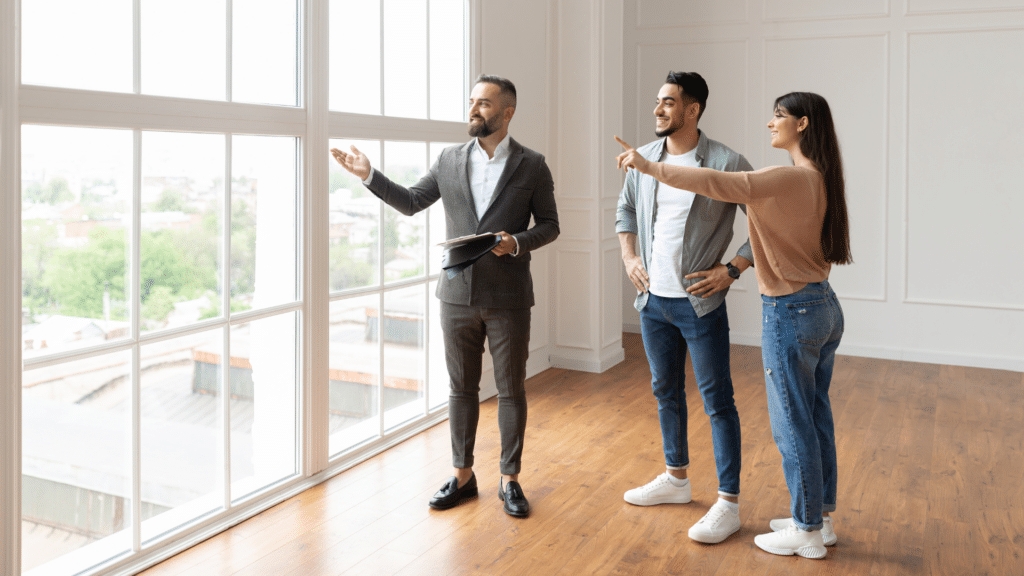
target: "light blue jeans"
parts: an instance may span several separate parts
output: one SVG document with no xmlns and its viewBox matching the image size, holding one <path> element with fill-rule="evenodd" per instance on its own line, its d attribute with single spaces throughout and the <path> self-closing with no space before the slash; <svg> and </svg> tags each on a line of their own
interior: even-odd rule
<svg viewBox="0 0 1024 576">
<path fill-rule="evenodd" d="M 774 439 L 782 457 L 784 473 L 791 499 L 791 513 L 796 525 L 805 530 L 819 530 L 823 525 L 822 513 L 836 510 L 837 464 L 834 425 L 829 393 L 836 351 L 844 331 L 844 316 L 838 300 L 828 281 L 808 285 L 793 294 L 777 297 L 763 296 L 763 311 L 762 352 L 769 412 Z"/>
<path fill-rule="evenodd" d="M 643 342 L 652 373 L 652 388 L 658 404 L 666 466 L 675 469 L 686 469 L 689 464 L 687 432 L 687 410 L 684 386 L 686 353 L 689 349 L 697 386 L 704 403 L 705 412 L 710 418 L 713 447 L 721 495 L 739 496 L 741 461 L 741 431 L 730 372 L 729 326 L 725 302 L 704 317 L 698 317 L 688 298 L 666 298 L 651 294 L 641 314 Z"/>
</svg>

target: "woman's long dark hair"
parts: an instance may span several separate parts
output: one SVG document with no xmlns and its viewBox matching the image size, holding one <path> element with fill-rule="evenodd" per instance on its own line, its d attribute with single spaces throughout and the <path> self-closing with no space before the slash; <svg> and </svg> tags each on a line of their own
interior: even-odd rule
<svg viewBox="0 0 1024 576">
<path fill-rule="evenodd" d="M 801 132 L 800 150 L 803 155 L 816 164 L 825 181 L 827 204 L 820 240 L 826 263 L 849 264 L 853 262 L 850 250 L 848 215 L 845 197 L 845 186 L 842 163 L 838 140 L 829 105 L 823 97 L 810 92 L 793 92 L 776 98 L 775 109 L 781 109 L 796 119 L 808 117 L 808 127 Z"/>
</svg>

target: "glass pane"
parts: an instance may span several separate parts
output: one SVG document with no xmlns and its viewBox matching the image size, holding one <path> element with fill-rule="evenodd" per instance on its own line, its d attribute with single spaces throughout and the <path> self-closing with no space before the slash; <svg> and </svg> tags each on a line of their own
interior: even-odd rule
<svg viewBox="0 0 1024 576">
<path fill-rule="evenodd" d="M 380 357 L 378 341 L 379 296 L 375 294 L 335 301 L 330 304 L 329 321 L 329 391 L 330 429 L 329 452 L 333 456 L 366 440 L 379 437 L 379 391 Z"/>
<path fill-rule="evenodd" d="M 133 88 L 132 0 L 28 0 L 21 2 L 22 42 L 22 83 L 81 89 L 121 92 L 131 92 Z"/>
<path fill-rule="evenodd" d="M 60 557 L 64 573 L 76 573 L 131 549 L 131 471 L 130 352 L 120 352 L 24 372 L 22 383 L 22 570 L 26 571 Z"/>
<path fill-rule="evenodd" d="M 351 0 L 331 0 L 329 7 L 330 44 L 329 61 L 329 109 L 338 111 L 368 114 L 381 114 L 381 61 L 380 0 L 355 1 Z"/>
<path fill-rule="evenodd" d="M 402 289 L 384 292 L 384 312 L 380 324 L 382 328 L 384 356 L 383 399 L 385 412 L 384 423 L 386 431 L 424 414 L 423 400 L 425 372 L 425 356 L 424 325 L 427 284 L 419 284 Z"/>
<path fill-rule="evenodd" d="M 232 7 L 233 24 L 232 29 L 232 101 L 295 106 L 297 102 L 297 0 L 277 0 L 256 2 L 233 2 Z"/>
<path fill-rule="evenodd" d="M 236 501 L 277 481 L 295 474 L 297 470 L 298 313 L 287 313 L 232 327 L 231 332 L 230 384 L 231 388 L 231 500 Z"/>
<path fill-rule="evenodd" d="M 427 118 L 427 49 L 427 19 L 426 0 L 388 0 L 384 5 L 384 115 L 391 116 Z"/>
<path fill-rule="evenodd" d="M 329 191 L 330 290 L 335 291 L 379 284 L 379 224 L 381 208 L 381 201 L 364 187 L 361 181 L 343 168 L 333 158 L 330 162 Z M 331 139 L 329 146 L 349 152 L 352 145 L 365 154 L 376 169 L 381 167 L 380 141 Z"/>
<path fill-rule="evenodd" d="M 466 0 L 430 0 L 430 115 L 431 119 L 454 121 L 465 121 L 467 117 L 465 107 L 468 95 L 466 84 L 466 31 L 464 9 Z"/>
<path fill-rule="evenodd" d="M 22 344 L 24 359 L 73 348 L 100 344 L 129 335 L 129 251 L 132 187 L 132 133 L 127 131 L 25 125 L 22 130 L 22 304 L 25 315 Z"/>
<path fill-rule="evenodd" d="M 141 249 L 141 270 L 142 330 L 147 331 L 190 324 L 202 319 L 221 316 L 223 191 L 225 141 L 223 135 L 152 132 L 144 132 L 142 136 Z"/>
<path fill-rule="evenodd" d="M 384 211 L 383 242 L 384 282 L 424 275 L 425 214 L 423 212 L 410 216 L 403 215 L 387 205 Z M 407 187 L 416 183 L 426 172 L 426 144 L 418 142 L 389 142 L 384 142 L 384 173 L 396 183 Z"/>
<path fill-rule="evenodd" d="M 429 324 L 428 343 L 429 365 L 429 404 L 431 409 L 448 404 L 450 380 L 447 369 L 443 335 L 441 330 L 440 315 L 440 300 L 433 295 L 436 293 L 437 281 L 429 283 Z"/>
<path fill-rule="evenodd" d="M 238 311 L 271 306 L 294 301 L 296 297 L 298 273 L 296 167 L 296 139 L 290 137 L 232 136 L 231 234 L 231 311 Z"/>
<path fill-rule="evenodd" d="M 223 378 L 220 360 L 223 355 L 223 328 L 141 346 L 141 494 L 142 540 L 149 541 L 220 508 L 223 503 L 223 410 L 219 399 Z"/>
<path fill-rule="evenodd" d="M 429 227 L 429 234 L 428 243 L 429 251 L 428 260 L 429 274 L 435 274 L 444 273 L 441 269 L 442 250 L 439 244 L 447 239 L 445 215 L 442 202 L 438 201 L 428 209 Z M 450 146 L 461 144 L 451 143 L 430 142 L 429 147 L 430 160 L 431 166 L 435 163 L 442 150 Z"/>
<path fill-rule="evenodd" d="M 141 87 L 144 94 L 218 100 L 225 99 L 226 79 L 226 0 L 141 0 Z"/>
</svg>

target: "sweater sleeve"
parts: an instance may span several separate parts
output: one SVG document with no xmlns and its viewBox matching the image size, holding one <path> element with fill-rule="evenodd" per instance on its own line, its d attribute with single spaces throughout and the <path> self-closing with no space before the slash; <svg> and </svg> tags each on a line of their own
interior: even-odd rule
<svg viewBox="0 0 1024 576">
<path fill-rule="evenodd" d="M 806 186 L 805 176 L 801 173 L 804 169 L 793 167 L 771 167 L 752 172 L 724 172 L 711 169 L 668 165 L 660 162 L 651 164 L 651 175 L 660 182 L 676 188 L 690 191 L 717 200 L 741 204 L 755 204 L 767 198 L 785 191 L 795 186 Z"/>
</svg>

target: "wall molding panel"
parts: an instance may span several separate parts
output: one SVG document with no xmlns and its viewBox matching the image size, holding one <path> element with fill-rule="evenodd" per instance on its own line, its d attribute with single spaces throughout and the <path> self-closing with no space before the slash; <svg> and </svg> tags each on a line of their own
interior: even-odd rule
<svg viewBox="0 0 1024 576">
<path fill-rule="evenodd" d="M 868 2 L 845 2 L 838 0 L 823 2 L 816 0 L 762 0 L 762 21 L 768 23 L 805 22 L 827 20 L 847 20 L 873 18 L 888 18 L 891 13 L 891 0 L 872 0 Z M 868 4 L 876 5 L 878 9 L 874 11 L 866 10 Z M 853 8 L 864 8 L 860 11 Z"/>
<path fill-rule="evenodd" d="M 904 14 L 908 16 L 933 15 L 961 15 L 967 13 L 983 13 L 1024 10 L 1024 3 L 1020 0 L 972 0 L 970 7 L 964 7 L 962 0 L 906 0 L 906 9 Z M 919 5 L 920 9 L 913 6 Z"/>
<path fill-rule="evenodd" d="M 1019 126 L 1024 119 L 1018 104 L 1024 97 L 1024 85 L 999 73 L 1006 64 L 983 57 L 1001 50 L 1018 54 L 1024 51 L 1024 25 L 1020 26 L 950 27 L 908 31 L 905 36 L 906 51 L 902 69 L 908 80 L 903 135 L 905 144 L 903 173 L 904 177 L 903 282 L 903 303 L 1024 311 L 1023 273 L 1018 266 L 1008 265 L 1002 279 L 979 292 L 968 292 L 956 282 L 943 281 L 949 270 L 1000 269 L 1011 260 L 1015 241 L 1019 246 L 1016 217 L 1024 207 L 1015 182 L 1015 161 L 1024 151 L 1024 137 L 1004 126 Z M 935 113 L 967 99 L 987 113 L 982 121 L 965 123 L 957 133 L 963 141 L 983 142 L 998 133 L 1003 146 L 986 145 L 976 152 L 974 147 L 960 147 L 954 155 L 942 158 L 950 143 L 939 140 L 944 131 L 931 124 Z M 999 210 L 986 210 L 985 218 L 963 219 L 967 191 L 980 205 L 999 206 Z M 943 166 L 950 163 L 984 167 L 982 174 L 933 169 L 936 162 Z M 956 83 L 947 83 L 950 73 L 962 79 Z M 933 58 L 944 60 L 943 65 L 928 65 Z M 975 89 L 986 82 L 990 84 L 987 90 Z M 978 298 L 996 292 L 992 300 Z M 918 49 L 914 44 L 927 42 Z"/>
<path fill-rule="evenodd" d="M 638 29 L 648 31 L 673 27 L 719 25 L 747 24 L 749 10 L 747 0 L 721 0 L 711 3 L 698 0 L 635 0 L 635 15 Z"/>
</svg>

